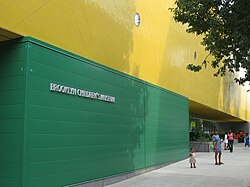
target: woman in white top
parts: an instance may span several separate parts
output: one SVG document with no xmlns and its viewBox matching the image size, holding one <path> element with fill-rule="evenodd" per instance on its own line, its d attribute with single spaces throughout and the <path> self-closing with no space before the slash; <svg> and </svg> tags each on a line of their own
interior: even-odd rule
<svg viewBox="0 0 250 187">
<path fill-rule="evenodd" d="M 228 148 L 228 137 L 227 132 L 225 132 L 224 139 L 224 150 L 227 150 Z"/>
</svg>

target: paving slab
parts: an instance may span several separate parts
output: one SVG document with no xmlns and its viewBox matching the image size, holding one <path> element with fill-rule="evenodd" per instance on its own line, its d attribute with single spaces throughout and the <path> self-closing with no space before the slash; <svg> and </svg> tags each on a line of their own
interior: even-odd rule
<svg viewBox="0 0 250 187">
<path fill-rule="evenodd" d="M 160 187 L 164 186 L 169 187 L 212 187 L 216 186 L 223 187 L 250 187 L 250 148 L 245 148 L 244 144 L 238 143 L 240 144 L 235 144 L 233 153 L 231 153 L 227 150 L 223 150 L 222 155 L 222 162 L 224 162 L 224 165 L 214 165 L 214 152 L 206 153 L 196 153 L 197 168 L 190 168 L 188 161 L 189 159 L 184 160 L 153 171 L 149 172 L 115 184 L 109 185 L 109 187 Z"/>
</svg>

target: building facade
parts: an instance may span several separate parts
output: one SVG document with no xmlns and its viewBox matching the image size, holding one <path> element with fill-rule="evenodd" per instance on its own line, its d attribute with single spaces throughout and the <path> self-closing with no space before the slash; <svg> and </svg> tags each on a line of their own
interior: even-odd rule
<svg viewBox="0 0 250 187">
<path fill-rule="evenodd" d="M 248 123 L 250 119 L 250 97 L 246 87 L 240 87 L 233 82 L 233 75 L 216 78 L 212 76 L 214 70 L 209 68 L 199 73 L 194 73 L 186 70 L 187 63 L 200 63 L 207 54 L 200 44 L 201 38 L 185 32 L 185 27 L 174 22 L 169 8 L 174 7 L 174 1 L 110 1 L 106 0 L 46 1 L 0 1 L 0 79 L 1 83 L 0 96 L 0 156 L 0 186 L 15 187 L 48 186 L 73 186 L 95 181 L 103 181 L 97 184 L 103 185 L 111 183 L 110 177 L 124 176 L 128 177 L 168 163 L 187 158 L 189 150 L 189 113 L 217 122 L 218 127 L 221 131 L 240 128 L 249 131 Z"/>
</svg>

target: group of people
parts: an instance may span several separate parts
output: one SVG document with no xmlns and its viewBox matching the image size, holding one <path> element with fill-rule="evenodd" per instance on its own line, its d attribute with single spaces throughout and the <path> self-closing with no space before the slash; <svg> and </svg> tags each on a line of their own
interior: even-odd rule
<svg viewBox="0 0 250 187">
<path fill-rule="evenodd" d="M 237 137 L 232 133 L 231 129 L 228 133 L 226 132 L 225 131 L 224 140 L 220 138 L 219 134 L 217 130 L 215 130 L 213 135 L 212 137 L 213 145 L 215 156 L 215 165 L 222 165 L 224 164 L 221 160 L 222 153 L 221 148 L 221 143 L 224 142 L 224 150 L 230 150 L 231 154 L 233 151 L 233 147 L 234 139 Z M 196 165 L 195 152 L 194 148 L 191 148 L 190 153 L 190 157 L 189 162 L 191 166 L 189 167 L 193 168 L 196 168 Z M 244 136 L 245 143 L 245 147 L 248 146 L 249 148 L 249 135 L 247 132 Z"/>
<path fill-rule="evenodd" d="M 236 135 L 234 135 L 230 130 L 229 133 L 225 132 L 224 139 L 224 150 L 228 150 L 229 149 L 231 153 L 233 151 L 232 147 L 234 140 L 234 139 L 238 139 L 238 143 L 245 143 L 245 147 L 249 147 L 250 146 L 249 141 L 249 135 L 248 133 L 244 133 L 244 131 L 238 131 L 240 132 Z M 229 136 L 232 135 L 232 137 Z"/>
<path fill-rule="evenodd" d="M 239 140 L 238 141 L 238 143 L 242 143 L 246 142 L 246 138 L 248 135 L 248 133 L 246 133 L 242 130 L 240 131 L 235 135 L 235 139 Z"/>
</svg>

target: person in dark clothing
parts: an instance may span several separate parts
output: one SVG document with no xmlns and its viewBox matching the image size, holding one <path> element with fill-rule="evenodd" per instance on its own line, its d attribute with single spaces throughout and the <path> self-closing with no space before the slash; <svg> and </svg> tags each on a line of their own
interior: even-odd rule
<svg viewBox="0 0 250 187">
<path fill-rule="evenodd" d="M 247 147 L 248 146 L 249 148 L 249 135 L 250 134 L 246 133 L 245 140 L 245 147 Z"/>
</svg>

